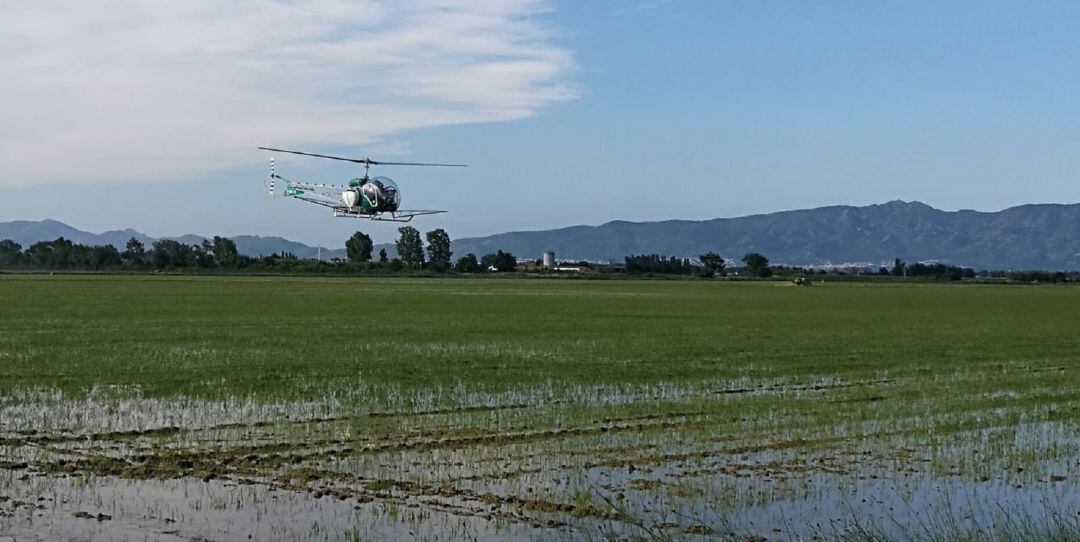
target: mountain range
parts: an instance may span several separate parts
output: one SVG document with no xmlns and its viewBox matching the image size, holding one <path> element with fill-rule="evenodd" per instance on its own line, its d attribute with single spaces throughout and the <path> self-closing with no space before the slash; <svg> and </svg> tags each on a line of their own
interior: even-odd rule
<svg viewBox="0 0 1080 542">
<path fill-rule="evenodd" d="M 984 269 L 1019 269 L 1080 270 L 1080 204 L 1041 204 L 1023 205 L 995 212 L 939 210 L 920 202 L 894 201 L 882 204 L 863 206 L 834 206 L 700 221 L 674 220 L 655 222 L 615 221 L 596 226 L 575 226 L 551 230 L 512 232 L 453 241 L 454 255 L 493 253 L 501 248 L 521 258 L 540 258 L 544 251 L 553 250 L 559 260 L 621 261 L 628 254 L 656 254 L 690 257 L 712 251 L 735 261 L 747 252 L 760 252 L 776 263 L 795 265 L 880 265 L 898 257 L 908 262 L 933 261 Z M 0 239 L 12 239 L 24 246 L 62 236 L 82 244 L 112 244 L 121 248 L 131 236 L 149 244 L 154 239 L 133 229 L 88 233 L 54 220 L 0 222 Z M 253 257 L 287 251 L 303 258 L 314 258 L 320 249 L 278 237 L 234 236 L 239 252 Z M 343 249 L 321 249 L 323 259 L 345 256 Z M 189 244 L 201 242 L 202 237 L 190 235 L 172 238 Z M 375 251 L 385 247 L 393 256 L 393 245 L 377 245 Z"/>
<path fill-rule="evenodd" d="M 898 201 L 866 206 L 834 206 L 701 221 L 673 220 L 657 222 L 614 221 L 598 226 L 579 226 L 543 231 L 505 233 L 481 238 L 457 240 L 454 252 L 489 253 L 499 247 L 520 256 L 538 257 L 544 250 L 554 250 L 558 259 L 620 260 L 627 254 L 658 254 L 685 257 L 712 251 L 735 261 L 748 252 L 762 253 L 775 263 L 796 265 L 883 264 L 898 257 L 908 262 L 932 261 L 985 269 L 1021 269 L 1080 270 L 1080 204 L 1042 204 L 1022 205 L 995 212 L 939 210 L 923 203 Z"/>
</svg>

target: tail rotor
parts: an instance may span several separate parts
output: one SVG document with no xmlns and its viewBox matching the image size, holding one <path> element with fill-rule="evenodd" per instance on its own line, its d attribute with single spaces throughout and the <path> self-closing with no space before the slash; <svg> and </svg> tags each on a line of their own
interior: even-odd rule
<svg viewBox="0 0 1080 542">
<path fill-rule="evenodd" d="M 270 170 L 268 178 L 264 182 L 264 187 L 270 197 L 275 197 L 279 194 L 276 193 L 276 180 L 279 178 L 276 174 L 274 158 L 270 158 Z"/>
</svg>

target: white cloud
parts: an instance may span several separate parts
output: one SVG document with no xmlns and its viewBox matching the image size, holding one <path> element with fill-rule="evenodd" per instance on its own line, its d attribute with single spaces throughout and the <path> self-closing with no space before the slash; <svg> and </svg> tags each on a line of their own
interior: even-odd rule
<svg viewBox="0 0 1080 542">
<path fill-rule="evenodd" d="M 358 146 L 377 142 L 404 130 L 439 125 L 509 120 L 526 117 L 549 104 L 574 98 L 566 79 L 574 61 L 570 52 L 556 44 L 556 35 L 542 19 L 548 3 L 535 0 L 315 0 L 217 0 L 97 2 L 49 0 L 6 5 L 0 23 L 0 139 L 4 158 L 0 184 L 178 179 L 250 161 L 252 148 L 259 145 Z"/>
</svg>

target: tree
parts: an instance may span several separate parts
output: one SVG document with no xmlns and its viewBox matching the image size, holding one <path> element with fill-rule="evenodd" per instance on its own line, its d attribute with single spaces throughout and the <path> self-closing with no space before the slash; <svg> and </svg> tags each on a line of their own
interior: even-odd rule
<svg viewBox="0 0 1080 542">
<path fill-rule="evenodd" d="M 139 267 L 145 265 L 147 256 L 144 244 L 136 238 L 132 237 L 126 243 L 124 252 L 121 255 L 122 260 L 129 265 Z"/>
<path fill-rule="evenodd" d="M 0 241 L 0 266 L 9 267 L 18 265 L 22 259 L 22 246 L 18 243 L 9 239 Z"/>
<path fill-rule="evenodd" d="M 90 258 L 89 262 L 90 267 L 96 270 L 115 268 L 120 266 L 122 262 L 122 258 L 120 252 L 112 245 L 93 246 L 89 254 Z"/>
<path fill-rule="evenodd" d="M 354 262 L 366 262 L 371 260 L 373 245 L 372 239 L 367 235 L 359 231 L 357 231 L 345 242 L 348 260 Z"/>
<path fill-rule="evenodd" d="M 38 268 L 51 268 L 55 267 L 53 252 L 52 243 L 48 241 L 40 241 L 31 245 L 26 249 L 25 254 L 27 262 L 31 267 Z"/>
<path fill-rule="evenodd" d="M 480 264 L 483 269 L 487 270 L 493 267 L 499 272 L 511 272 L 515 271 L 516 265 L 516 259 L 511 253 L 500 250 L 493 254 L 489 254 L 482 257 Z"/>
<path fill-rule="evenodd" d="M 381 248 L 379 252 L 379 259 L 380 263 L 387 263 L 388 261 L 388 256 L 385 248 Z"/>
<path fill-rule="evenodd" d="M 239 254 L 235 242 L 230 239 L 225 237 L 215 236 L 213 239 L 213 245 L 212 249 L 214 259 L 220 267 L 236 267 L 239 260 Z"/>
<path fill-rule="evenodd" d="M 500 251 L 497 252 L 495 260 L 495 267 L 501 272 L 511 272 L 515 271 L 517 262 L 515 256 L 508 252 Z"/>
<path fill-rule="evenodd" d="M 713 276 L 717 274 L 721 275 L 725 274 L 725 262 L 723 258 L 717 254 L 712 252 L 708 252 L 699 256 L 699 260 L 702 264 L 704 268 L 704 274 L 707 276 Z"/>
<path fill-rule="evenodd" d="M 973 269 L 954 266 L 938 263 L 927 264 L 921 263 L 916 263 L 906 267 L 905 276 L 916 277 L 928 277 L 937 279 L 952 280 L 960 280 L 963 278 L 972 278 L 976 275 Z"/>
<path fill-rule="evenodd" d="M 742 260 L 752 275 L 759 277 L 767 277 L 771 275 L 771 271 L 769 267 L 769 260 L 764 256 L 758 253 L 747 253 Z"/>
<path fill-rule="evenodd" d="M 35 243 L 26 250 L 25 255 L 31 266 L 43 269 L 65 269 L 71 267 L 75 263 L 76 247 L 70 240 L 60 237 L 53 241 L 43 241 Z"/>
<path fill-rule="evenodd" d="M 474 273 L 480 270 L 480 265 L 474 253 L 469 253 L 459 259 L 454 267 L 455 271 L 462 273 Z"/>
<path fill-rule="evenodd" d="M 653 254 L 651 255 L 631 255 L 625 257 L 626 271 L 629 274 L 689 274 L 694 272 L 687 259 L 683 259 L 673 256 L 669 258 Z"/>
<path fill-rule="evenodd" d="M 399 228 L 400 237 L 396 242 L 398 257 L 401 261 L 403 266 L 415 268 L 419 268 L 424 261 L 424 255 L 421 237 L 419 231 L 414 228 L 409 226 Z"/>
<path fill-rule="evenodd" d="M 897 276 L 907 276 L 907 264 L 897 257 L 894 261 L 894 264 L 892 270 L 892 275 Z"/>
<path fill-rule="evenodd" d="M 207 268 L 216 266 L 212 242 L 208 239 L 203 239 L 200 244 L 193 246 L 193 253 L 196 264 L 200 267 Z"/>
<path fill-rule="evenodd" d="M 191 247 L 173 240 L 158 240 L 153 243 L 151 258 L 153 265 L 158 268 L 179 267 L 185 267 L 193 263 L 194 257 L 193 251 Z"/>
<path fill-rule="evenodd" d="M 427 249 L 428 253 L 428 257 L 432 268 L 438 271 L 444 271 L 450 268 L 452 255 L 450 238 L 446 231 L 440 227 L 427 233 L 426 236 L 428 243 Z"/>
</svg>

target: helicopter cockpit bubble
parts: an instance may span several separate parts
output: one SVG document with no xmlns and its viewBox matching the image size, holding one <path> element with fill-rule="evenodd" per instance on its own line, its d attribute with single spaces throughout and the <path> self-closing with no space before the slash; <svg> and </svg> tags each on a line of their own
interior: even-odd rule
<svg viewBox="0 0 1080 542">
<path fill-rule="evenodd" d="M 401 192 L 396 183 L 387 177 L 372 177 L 368 182 L 363 185 L 362 190 L 366 205 L 375 210 L 382 212 L 395 211 L 399 209 L 401 204 Z"/>
</svg>

